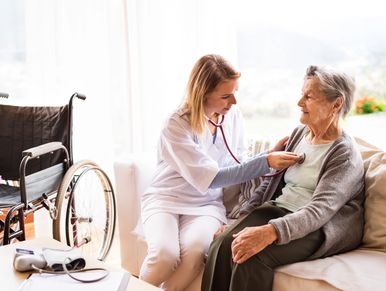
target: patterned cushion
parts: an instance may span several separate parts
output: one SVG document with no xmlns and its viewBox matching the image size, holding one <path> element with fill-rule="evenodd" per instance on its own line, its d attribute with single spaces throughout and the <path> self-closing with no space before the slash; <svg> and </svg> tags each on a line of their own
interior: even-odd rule
<svg viewBox="0 0 386 291">
<path fill-rule="evenodd" d="M 227 217 L 230 219 L 237 219 L 239 216 L 240 209 L 247 203 L 253 194 L 255 190 L 261 183 L 261 178 L 257 178 L 235 186 L 224 188 L 224 203 L 226 207 L 227 211 Z M 248 150 L 248 155 L 251 157 L 261 152 L 268 150 L 270 146 L 270 141 L 266 140 L 258 140 L 258 141 L 250 143 Z"/>
</svg>

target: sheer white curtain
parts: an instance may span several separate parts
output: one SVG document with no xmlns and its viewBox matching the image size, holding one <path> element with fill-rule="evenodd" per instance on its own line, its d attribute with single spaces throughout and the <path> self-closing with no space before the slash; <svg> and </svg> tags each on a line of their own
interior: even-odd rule
<svg viewBox="0 0 386 291">
<path fill-rule="evenodd" d="M 126 9 L 129 56 L 129 97 L 127 105 L 129 117 L 124 121 L 131 130 L 124 151 L 146 151 L 155 149 L 160 130 L 167 115 L 181 103 L 190 71 L 196 60 L 204 54 L 213 53 L 221 54 L 237 66 L 237 56 L 235 35 L 233 29 L 229 24 L 231 13 L 230 1 L 226 0 L 187 0 L 183 1 L 173 0 L 160 1 L 156 0 L 126 0 Z"/>
<path fill-rule="evenodd" d="M 231 0 L 163 0 L 24 0 L 25 34 L 25 67 L 22 80 L 11 92 L 10 103 L 49 105 L 61 105 L 67 102 L 72 93 L 77 92 L 85 94 L 88 99 L 84 102 L 77 100 L 74 105 L 74 160 L 89 158 L 110 169 L 114 158 L 114 153 L 120 156 L 126 153 L 141 151 L 154 151 L 164 120 L 182 101 L 189 73 L 196 60 L 204 54 L 213 53 L 221 54 L 237 66 L 237 57 L 235 33 L 229 22 L 232 16 Z"/>
<path fill-rule="evenodd" d="M 66 103 L 73 92 L 80 92 L 87 96 L 87 101 L 76 100 L 74 104 L 74 160 L 89 158 L 110 169 L 114 151 L 114 133 L 113 119 L 116 110 L 115 99 L 124 99 L 127 94 L 127 53 L 124 3 L 120 0 L 30 0 L 25 2 L 26 32 L 26 83 L 22 104 L 34 104 L 53 105 Z"/>
</svg>

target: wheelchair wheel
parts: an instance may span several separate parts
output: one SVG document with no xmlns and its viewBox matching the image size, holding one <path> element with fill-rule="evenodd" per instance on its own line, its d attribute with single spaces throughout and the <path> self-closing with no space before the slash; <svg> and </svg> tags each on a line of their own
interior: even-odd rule
<svg viewBox="0 0 386 291">
<path fill-rule="evenodd" d="M 14 214 L 11 219 L 10 224 L 10 228 L 13 230 L 11 231 L 16 231 L 20 230 L 20 224 L 18 219 L 17 214 Z M 5 226 L 3 221 L 1 219 L 0 221 L 0 246 L 2 246 L 3 245 L 4 229 Z M 12 238 L 9 243 L 12 243 L 17 242 L 17 238 Z"/>
<path fill-rule="evenodd" d="M 116 218 L 116 204 L 112 186 L 110 181 L 106 174 L 92 161 L 85 160 L 74 164 L 66 173 L 60 185 L 55 202 L 56 210 L 56 218 L 53 222 L 53 233 L 54 239 L 67 243 L 67 245 L 80 247 L 85 256 L 96 258 L 101 261 L 105 259 L 111 247 L 114 235 Z"/>
</svg>

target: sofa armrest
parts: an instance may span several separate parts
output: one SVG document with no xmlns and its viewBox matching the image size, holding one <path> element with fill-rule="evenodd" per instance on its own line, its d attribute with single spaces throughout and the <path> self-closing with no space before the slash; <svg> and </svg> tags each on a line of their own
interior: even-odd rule
<svg viewBox="0 0 386 291">
<path fill-rule="evenodd" d="M 119 233 L 121 256 L 121 266 L 130 272 L 135 275 L 139 275 L 141 265 L 146 252 L 147 246 L 142 233 L 141 214 L 141 210 L 140 205 L 141 195 L 149 185 L 156 166 L 156 157 L 155 153 L 136 153 L 119 160 L 114 163 L 115 184 L 117 204 Z"/>
<path fill-rule="evenodd" d="M 118 218 L 123 229 L 120 229 L 121 232 L 134 231 L 140 219 L 140 197 L 150 183 L 153 174 L 155 170 L 156 162 L 156 158 L 154 153 L 135 153 L 120 160 L 114 163 L 114 169 L 116 188 L 116 193 L 118 213 Z"/>
</svg>

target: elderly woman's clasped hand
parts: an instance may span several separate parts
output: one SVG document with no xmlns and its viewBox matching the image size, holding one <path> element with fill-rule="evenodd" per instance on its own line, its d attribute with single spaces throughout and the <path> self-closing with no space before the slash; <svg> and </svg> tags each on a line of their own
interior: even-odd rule
<svg viewBox="0 0 386 291">
<path fill-rule="evenodd" d="M 277 238 L 277 234 L 274 226 L 270 224 L 265 224 L 267 225 L 252 227 L 246 227 L 241 231 L 233 235 L 234 239 L 232 243 L 232 256 L 234 263 L 241 264 L 274 242 Z"/>
</svg>

